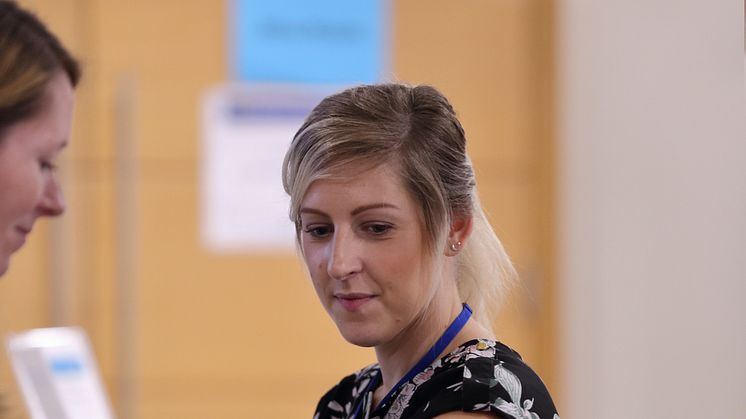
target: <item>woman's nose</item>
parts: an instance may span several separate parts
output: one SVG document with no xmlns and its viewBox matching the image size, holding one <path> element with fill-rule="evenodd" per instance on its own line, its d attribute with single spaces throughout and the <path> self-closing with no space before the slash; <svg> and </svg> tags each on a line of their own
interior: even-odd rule
<svg viewBox="0 0 746 419">
<path fill-rule="evenodd" d="M 47 181 L 38 208 L 41 216 L 59 216 L 64 212 L 65 208 L 64 196 L 60 185 L 56 176 L 51 176 Z"/>
<path fill-rule="evenodd" d="M 343 280 L 349 278 L 361 270 L 362 264 L 355 241 L 351 234 L 343 232 L 337 232 L 332 241 L 327 266 L 328 273 L 331 278 Z"/>
</svg>

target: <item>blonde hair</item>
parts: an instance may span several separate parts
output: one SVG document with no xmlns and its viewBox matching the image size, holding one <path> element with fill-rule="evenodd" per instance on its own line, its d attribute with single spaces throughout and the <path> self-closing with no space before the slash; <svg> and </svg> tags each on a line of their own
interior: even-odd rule
<svg viewBox="0 0 746 419">
<path fill-rule="evenodd" d="M 476 318 L 483 326 L 490 328 L 494 314 L 501 304 L 507 285 L 515 278 L 515 271 L 503 247 L 486 218 L 477 196 L 473 168 L 465 152 L 466 143 L 464 131 L 451 105 L 443 95 L 431 86 L 407 86 L 399 84 L 379 84 L 354 87 L 325 98 L 312 111 L 294 137 L 283 163 L 283 185 L 291 199 L 290 218 L 295 224 L 298 236 L 301 228 L 299 208 L 306 191 L 314 180 L 331 177 L 350 166 L 369 167 L 388 162 L 398 170 L 404 185 L 421 209 L 426 247 L 435 255 L 444 241 L 454 216 L 471 216 L 474 222 L 471 238 L 457 257 L 457 284 L 460 297 L 472 307 Z"/>
</svg>

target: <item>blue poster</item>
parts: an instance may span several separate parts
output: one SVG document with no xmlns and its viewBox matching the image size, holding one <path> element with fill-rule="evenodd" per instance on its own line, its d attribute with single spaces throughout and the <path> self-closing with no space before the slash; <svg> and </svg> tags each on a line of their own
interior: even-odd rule
<svg viewBox="0 0 746 419">
<path fill-rule="evenodd" d="M 388 19 L 385 0 L 232 0 L 229 8 L 231 27 L 230 42 L 232 77 L 240 81 L 261 82 L 318 83 L 339 84 L 372 83 L 380 80 L 387 64 Z"/>
</svg>

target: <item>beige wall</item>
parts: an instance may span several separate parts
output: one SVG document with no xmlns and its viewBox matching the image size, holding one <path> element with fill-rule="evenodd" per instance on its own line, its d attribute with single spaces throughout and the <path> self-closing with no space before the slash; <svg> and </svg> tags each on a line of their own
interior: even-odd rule
<svg viewBox="0 0 746 419">
<path fill-rule="evenodd" d="M 199 100 L 205 89 L 226 79 L 225 11 L 222 3 L 213 1 L 36 0 L 21 3 L 35 7 L 82 59 L 87 73 L 80 88 L 73 143 L 64 163 L 65 186 L 70 203 L 68 214 L 35 233 L 30 245 L 13 261 L 12 272 L 0 284 L 0 331 L 59 324 L 82 324 L 90 334 L 108 386 L 121 418 L 280 418 L 309 416 L 320 394 L 344 375 L 374 360 L 372 352 L 346 344 L 322 310 L 296 256 L 217 255 L 206 252 L 198 238 L 198 200 Z M 466 128 L 483 202 L 525 280 L 497 323 L 499 337 L 520 351 L 554 387 L 553 291 L 551 285 L 551 144 L 550 140 L 551 12 L 547 1 L 483 1 L 456 2 L 446 1 L 392 1 L 392 60 L 394 77 L 409 82 L 434 84 L 450 96 Z"/>
<path fill-rule="evenodd" d="M 566 409 L 563 415 L 578 419 L 746 417 L 746 266 L 744 257 L 746 230 L 746 142 L 744 138 L 744 2 L 702 2 L 696 1 L 598 2 L 567 0 L 558 13 L 559 94 L 558 187 L 561 275 L 561 383 Z"/>
</svg>

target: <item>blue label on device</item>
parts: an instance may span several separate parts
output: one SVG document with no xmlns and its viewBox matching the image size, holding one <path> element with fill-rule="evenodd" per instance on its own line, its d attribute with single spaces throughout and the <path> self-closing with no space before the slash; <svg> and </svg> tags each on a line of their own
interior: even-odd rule
<svg viewBox="0 0 746 419">
<path fill-rule="evenodd" d="M 50 363 L 50 367 L 52 371 L 55 375 L 67 375 L 76 374 L 82 372 L 83 366 L 79 359 L 71 357 L 62 357 L 60 358 L 55 358 L 51 359 Z"/>
<path fill-rule="evenodd" d="M 234 78 L 244 81 L 321 83 L 344 84 L 376 82 L 384 70 L 384 51 L 386 24 L 384 14 L 385 0 L 321 0 L 317 1 L 297 0 L 233 0 L 229 9 L 231 25 L 231 64 Z"/>
</svg>

